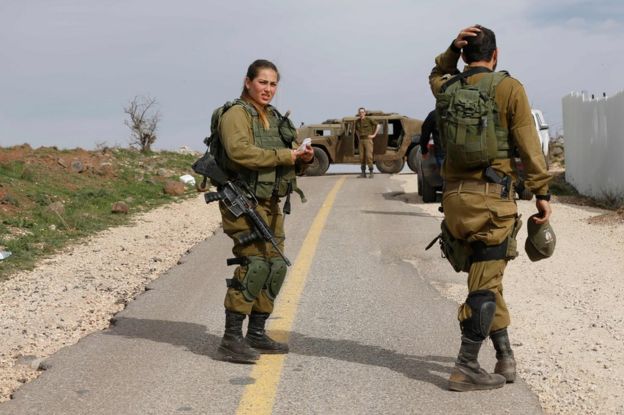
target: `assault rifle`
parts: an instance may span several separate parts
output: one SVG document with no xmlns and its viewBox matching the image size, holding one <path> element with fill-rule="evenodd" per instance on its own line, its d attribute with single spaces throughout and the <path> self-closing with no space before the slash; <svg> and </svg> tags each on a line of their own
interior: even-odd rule
<svg viewBox="0 0 624 415">
<path fill-rule="evenodd" d="M 204 156 L 195 162 L 192 167 L 195 172 L 204 176 L 204 181 L 200 187 L 206 190 L 206 181 L 209 177 L 213 183 L 217 185 L 218 192 L 206 192 L 204 196 L 207 204 L 216 201 L 222 201 L 228 210 L 237 218 L 243 215 L 253 224 L 253 230 L 249 233 L 238 238 L 238 243 L 245 245 L 260 239 L 271 243 L 274 248 L 288 266 L 292 265 L 289 260 L 279 248 L 276 240 L 270 228 L 255 210 L 259 203 L 249 187 L 245 182 L 238 180 L 233 181 L 229 179 L 223 171 L 217 164 L 213 156 L 208 151 Z"/>
</svg>

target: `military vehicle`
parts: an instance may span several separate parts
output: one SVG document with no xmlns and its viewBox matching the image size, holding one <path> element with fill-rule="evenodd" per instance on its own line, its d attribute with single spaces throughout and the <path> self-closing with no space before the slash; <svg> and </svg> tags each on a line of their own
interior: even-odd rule
<svg viewBox="0 0 624 415">
<path fill-rule="evenodd" d="M 310 136 L 315 156 L 313 164 L 306 169 L 306 175 L 315 176 L 323 175 L 331 164 L 341 163 L 360 164 L 358 145 L 358 138 L 354 135 L 356 116 L 339 119 L 328 120 L 320 124 L 304 125 L 298 129 L 298 142 Z M 374 163 L 381 173 L 397 173 L 402 170 L 407 156 L 414 146 L 413 141 L 414 136 L 420 135 L 422 121 L 404 116 L 396 113 L 384 113 L 380 111 L 368 111 L 366 115 L 377 122 L 381 127 L 373 142 Z"/>
</svg>

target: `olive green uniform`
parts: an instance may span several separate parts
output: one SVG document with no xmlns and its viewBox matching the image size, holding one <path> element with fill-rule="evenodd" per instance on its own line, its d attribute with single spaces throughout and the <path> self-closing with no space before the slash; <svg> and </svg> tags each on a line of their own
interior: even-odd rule
<svg viewBox="0 0 624 415">
<path fill-rule="evenodd" d="M 238 172 L 243 177 L 252 182 L 252 188 L 259 201 L 256 211 L 269 226 L 277 240 L 280 250 L 284 251 L 284 219 L 279 205 L 280 199 L 271 195 L 275 179 L 286 172 L 291 173 L 295 170 L 290 150 L 280 138 L 278 130 L 278 119 L 269 108 L 267 112 L 270 127 L 266 131 L 262 126 L 257 116 L 251 116 L 251 106 L 235 105 L 223 114 L 219 127 L 221 141 L 228 158 L 228 170 Z M 270 243 L 260 240 L 244 246 L 237 241 L 239 237 L 249 233 L 252 228 L 248 220 L 243 216 L 235 218 L 222 203 L 220 207 L 224 232 L 234 240 L 233 254 L 238 258 L 252 259 L 255 269 L 271 277 L 275 272 L 283 276 L 270 288 L 270 281 L 257 292 L 250 293 L 237 287 L 229 287 L 226 294 L 224 304 L 227 310 L 242 314 L 259 313 L 272 313 L 274 298 L 278 293 L 286 271 L 286 266 Z M 243 263 L 234 270 L 234 280 L 243 283 L 251 265 Z M 256 138 L 259 134 L 263 136 L 264 147 L 257 146 Z M 265 148 L 268 142 L 271 148 Z"/>
<path fill-rule="evenodd" d="M 455 238 L 471 243 L 481 241 L 487 246 L 499 245 L 504 242 L 511 234 L 517 219 L 517 207 L 513 198 L 513 192 L 509 190 L 509 197 L 501 198 L 500 186 L 486 183 L 483 176 L 483 169 L 464 170 L 452 165 L 446 157 L 442 169 L 442 175 L 445 181 L 445 187 L 442 204 L 448 229 Z M 548 193 L 548 183 L 550 179 L 532 117 L 531 110 L 525 91 L 521 83 L 512 77 L 505 77 L 495 89 L 495 99 L 499 112 L 500 126 L 508 131 L 509 139 L 518 150 L 525 168 L 525 186 L 536 195 L 544 195 Z M 507 327 L 510 323 L 509 313 L 503 297 L 502 277 L 507 263 L 506 259 L 472 262 L 468 276 L 468 288 L 470 293 L 480 290 L 490 290 L 495 294 L 496 310 L 491 328 L 491 332 Z M 456 68 L 460 56 L 459 52 L 450 47 L 436 58 L 436 64 L 429 77 L 432 92 L 436 95 L 447 80 L 458 73 Z M 491 165 L 500 175 L 510 175 L 516 183 L 518 179 L 512 158 L 502 158 L 493 160 Z M 459 308 L 458 317 L 461 322 L 471 317 L 471 308 L 465 303 Z M 486 74 L 478 73 L 467 78 L 467 84 L 474 84 Z"/>
<path fill-rule="evenodd" d="M 378 124 L 370 118 L 365 117 L 362 119 L 358 118 L 355 122 L 355 131 L 360 140 L 358 145 L 361 165 L 363 166 L 368 165 L 369 169 L 373 170 L 373 139 L 369 138 L 369 136 L 375 133 Z"/>
</svg>

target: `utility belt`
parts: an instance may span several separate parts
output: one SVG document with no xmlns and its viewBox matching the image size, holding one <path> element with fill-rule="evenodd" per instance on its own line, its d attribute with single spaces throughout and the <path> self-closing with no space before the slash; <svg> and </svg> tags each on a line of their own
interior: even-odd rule
<svg viewBox="0 0 624 415">
<path fill-rule="evenodd" d="M 505 190 L 504 186 L 500 184 L 474 180 L 461 180 L 463 181 L 449 182 L 445 182 L 444 189 L 445 193 L 455 192 L 460 193 L 465 192 L 489 194 L 502 195 Z"/>
<path fill-rule="evenodd" d="M 453 182 L 444 182 L 444 193 L 448 193 L 455 192 L 460 193 L 464 192 L 473 193 L 477 193 L 497 195 L 502 199 L 513 199 L 513 187 L 510 175 L 502 179 L 498 179 L 499 183 L 494 183 L 489 181 L 475 180 L 461 180 Z"/>
</svg>

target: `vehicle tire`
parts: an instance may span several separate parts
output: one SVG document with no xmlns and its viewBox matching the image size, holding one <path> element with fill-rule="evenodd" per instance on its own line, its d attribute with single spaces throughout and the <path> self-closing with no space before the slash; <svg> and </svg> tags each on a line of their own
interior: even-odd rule
<svg viewBox="0 0 624 415">
<path fill-rule="evenodd" d="M 422 190 L 422 198 L 424 203 L 432 203 L 436 201 L 436 191 L 435 187 L 431 186 L 423 177 L 422 182 L 423 183 Z"/>
<path fill-rule="evenodd" d="M 409 151 L 407 158 L 407 162 L 408 166 L 412 171 L 416 173 L 418 172 L 417 165 L 417 156 L 418 148 L 419 147 L 415 146 Z"/>
<path fill-rule="evenodd" d="M 375 161 L 376 166 L 380 172 L 385 173 L 392 174 L 400 172 L 403 168 L 405 164 L 405 160 L 402 158 L 394 160 L 385 160 Z"/>
<path fill-rule="evenodd" d="M 305 176 L 320 176 L 324 174 L 327 170 L 329 166 L 329 158 L 327 154 L 323 149 L 318 147 L 313 147 L 314 154 L 314 158 L 313 162 L 309 165 L 305 171 Z"/>
</svg>

